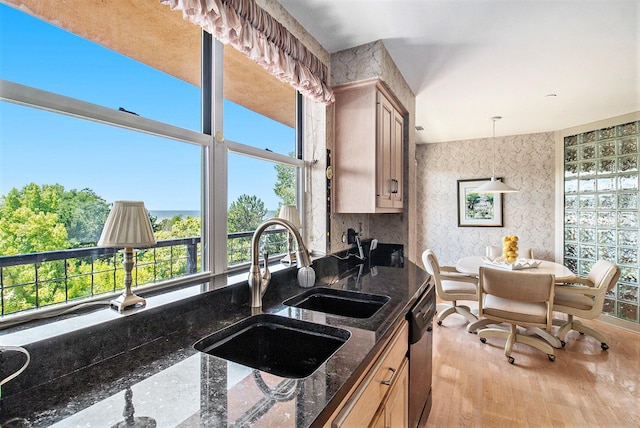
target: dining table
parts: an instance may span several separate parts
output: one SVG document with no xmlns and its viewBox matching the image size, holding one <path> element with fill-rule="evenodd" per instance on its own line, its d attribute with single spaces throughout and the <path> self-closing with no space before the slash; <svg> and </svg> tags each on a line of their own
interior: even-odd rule
<svg viewBox="0 0 640 428">
<path fill-rule="evenodd" d="M 547 274 L 554 274 L 556 282 L 570 282 L 575 278 L 575 274 L 565 266 L 559 263 L 545 260 L 531 260 L 538 266 L 529 268 L 514 270 L 526 274 L 532 273 Z M 459 272 L 469 275 L 478 276 L 480 267 L 483 266 L 496 269 L 512 270 L 508 265 L 492 262 L 487 257 L 477 256 L 467 256 L 459 259 L 456 263 L 455 269 Z M 552 335 L 544 329 L 534 328 L 527 329 L 530 333 L 539 335 L 554 347 L 558 349 L 562 347 L 560 339 Z M 481 318 L 467 326 L 467 332 L 473 333 L 478 329 L 496 322 L 488 319 Z"/>
<path fill-rule="evenodd" d="M 573 272 L 565 266 L 559 263 L 545 260 L 534 260 L 541 263 L 538 266 L 533 268 L 519 269 L 516 271 L 524 273 L 554 274 L 556 282 L 569 282 L 576 276 Z M 456 270 L 467 275 L 478 275 L 480 266 L 491 267 L 489 268 L 512 270 L 505 266 L 503 267 L 499 264 L 492 264 L 486 257 L 476 256 L 467 256 L 459 259 L 456 264 Z"/>
</svg>

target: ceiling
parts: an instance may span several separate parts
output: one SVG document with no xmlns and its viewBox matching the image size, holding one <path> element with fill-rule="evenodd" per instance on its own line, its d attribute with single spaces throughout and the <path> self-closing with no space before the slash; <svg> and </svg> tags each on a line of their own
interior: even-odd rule
<svg viewBox="0 0 640 428">
<path fill-rule="evenodd" d="M 496 126 L 496 136 L 555 131 L 640 110 L 640 0 L 512 0 L 277 0 L 331 53 L 378 40 L 382 41 L 416 97 L 416 124 L 425 128 L 415 133 L 417 143 L 440 142 L 489 137 L 492 133 L 491 116 L 503 116 Z"/>
</svg>

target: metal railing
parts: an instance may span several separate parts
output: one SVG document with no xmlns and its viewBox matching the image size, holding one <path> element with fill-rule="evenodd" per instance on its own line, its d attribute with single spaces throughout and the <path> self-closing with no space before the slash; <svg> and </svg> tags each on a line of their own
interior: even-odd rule
<svg viewBox="0 0 640 428">
<path fill-rule="evenodd" d="M 62 304 L 116 292 L 123 289 L 124 274 L 121 257 L 117 257 L 122 249 L 98 247 L 83 248 L 53 251 L 7 256 L 0 256 L 0 303 L 2 316 L 27 310 Z M 135 263 L 133 273 L 133 287 L 160 282 L 195 274 L 201 271 L 200 237 L 159 240 L 155 246 L 139 250 L 135 254 Z M 250 261 L 250 250 L 253 231 L 228 234 L 228 264 L 230 268 L 242 266 Z M 273 229 L 266 231 L 263 246 L 265 251 L 275 255 L 286 253 L 287 237 L 285 229 Z"/>
</svg>

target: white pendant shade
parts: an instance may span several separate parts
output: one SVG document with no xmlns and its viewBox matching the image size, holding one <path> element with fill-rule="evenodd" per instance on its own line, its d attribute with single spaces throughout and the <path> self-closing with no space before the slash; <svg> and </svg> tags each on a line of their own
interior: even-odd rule
<svg viewBox="0 0 640 428">
<path fill-rule="evenodd" d="M 490 119 L 493 121 L 493 136 L 492 140 L 493 148 L 493 173 L 490 181 L 487 182 L 475 189 L 475 192 L 480 193 L 514 193 L 519 191 L 511 187 L 496 179 L 495 169 L 496 159 L 495 132 L 495 122 L 501 119 L 501 116 L 495 116 Z"/>
<path fill-rule="evenodd" d="M 492 177 L 490 181 L 486 182 L 477 188 L 476 187 L 475 192 L 480 193 L 515 193 L 519 191 L 513 188 L 500 181 L 495 178 L 497 177 Z"/>
<path fill-rule="evenodd" d="M 137 248 L 153 246 L 156 242 L 147 212 L 142 201 L 115 201 L 106 222 L 100 238 L 98 242 L 98 246 L 108 247 L 129 248 Z"/>
</svg>

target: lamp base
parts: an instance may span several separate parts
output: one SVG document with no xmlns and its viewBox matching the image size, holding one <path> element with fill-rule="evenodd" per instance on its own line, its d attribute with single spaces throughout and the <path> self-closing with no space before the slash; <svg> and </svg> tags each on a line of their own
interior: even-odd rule
<svg viewBox="0 0 640 428">
<path fill-rule="evenodd" d="M 141 307 L 146 305 L 146 300 L 132 293 L 130 294 L 122 293 L 119 297 L 110 301 L 110 305 L 115 309 L 116 309 L 120 312 L 122 312 L 126 309 L 133 306 L 139 306 Z"/>
<path fill-rule="evenodd" d="M 133 428 L 131 427 L 140 428 L 154 428 L 158 425 L 152 417 L 133 417 L 132 420 L 127 420 L 121 421 L 112 426 L 112 428 Z"/>
<path fill-rule="evenodd" d="M 290 253 L 286 255 L 280 260 L 282 264 L 289 266 L 291 266 L 296 263 L 296 254 L 294 253 Z"/>
</svg>

